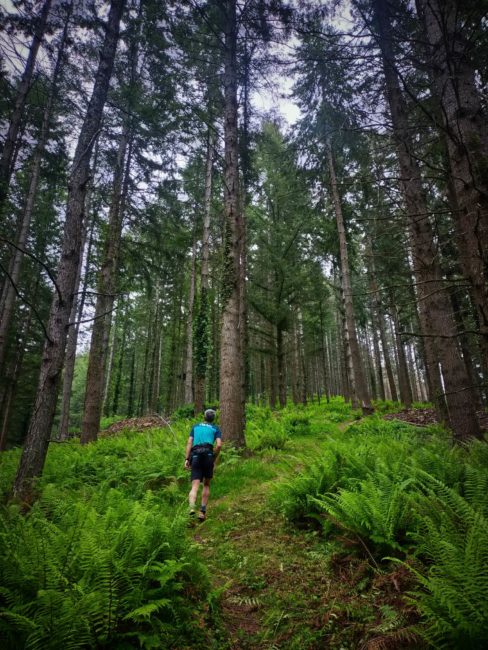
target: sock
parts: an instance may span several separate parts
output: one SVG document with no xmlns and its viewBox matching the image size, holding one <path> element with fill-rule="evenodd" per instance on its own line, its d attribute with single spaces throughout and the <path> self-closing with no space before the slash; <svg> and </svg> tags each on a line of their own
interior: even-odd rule
<svg viewBox="0 0 488 650">
<path fill-rule="evenodd" d="M 201 505 L 200 510 L 202 513 L 206 513 L 206 505 Z"/>
</svg>

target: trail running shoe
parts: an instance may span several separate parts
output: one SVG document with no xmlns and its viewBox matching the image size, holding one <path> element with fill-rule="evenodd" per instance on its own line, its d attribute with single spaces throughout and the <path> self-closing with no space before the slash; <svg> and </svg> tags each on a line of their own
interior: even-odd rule
<svg viewBox="0 0 488 650">
<path fill-rule="evenodd" d="M 201 511 L 198 514 L 198 518 L 201 522 L 205 521 L 206 517 L 206 513 Z"/>
</svg>

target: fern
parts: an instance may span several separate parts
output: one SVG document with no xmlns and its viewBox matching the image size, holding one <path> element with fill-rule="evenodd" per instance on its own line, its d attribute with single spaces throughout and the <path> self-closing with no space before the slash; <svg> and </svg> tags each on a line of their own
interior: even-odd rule
<svg viewBox="0 0 488 650">
<path fill-rule="evenodd" d="M 390 550 L 402 550 L 406 532 L 413 524 L 407 497 L 408 491 L 414 483 L 414 479 L 406 479 L 399 483 L 395 483 L 387 472 L 369 477 L 368 481 L 360 482 L 355 490 L 342 489 L 336 494 L 323 495 L 319 497 L 309 497 L 316 503 L 336 521 L 340 522 L 340 526 L 370 540 L 379 549 L 380 553 Z"/>
<path fill-rule="evenodd" d="M 440 648 L 446 647 L 483 648 L 488 642 L 488 548 L 486 542 L 488 538 L 488 519 L 485 514 L 488 500 L 487 492 L 480 496 L 479 489 L 486 479 L 486 472 L 480 476 L 479 470 L 471 468 L 467 473 L 467 482 L 470 486 L 466 491 L 475 501 L 471 503 L 455 491 L 432 477 L 424 475 L 425 495 L 415 503 L 420 515 L 419 529 L 414 538 L 417 543 L 417 554 L 428 562 L 427 570 L 416 573 L 421 589 L 411 593 L 411 600 L 425 617 L 425 626 L 420 630 L 427 640 Z"/>
<path fill-rule="evenodd" d="M 104 646 L 177 647 L 199 642 L 202 632 L 188 625 L 199 599 L 209 584 L 208 572 L 198 555 L 189 548 L 185 531 L 185 519 L 174 505 L 181 502 L 183 496 L 169 495 L 164 488 L 153 493 L 147 489 L 148 478 L 158 472 L 170 484 L 178 485 L 181 474 L 181 450 L 176 449 L 172 437 L 163 441 L 161 432 L 151 432 L 146 435 L 129 435 L 104 440 L 83 449 L 71 443 L 51 449 L 42 483 L 42 498 L 25 517 L 13 505 L 0 511 L 0 635 L 7 649 L 22 647 L 36 649 L 82 648 Z M 186 426 L 181 426 L 181 446 L 187 434 Z M 7 452 L 7 457 L 18 452 Z"/>
</svg>

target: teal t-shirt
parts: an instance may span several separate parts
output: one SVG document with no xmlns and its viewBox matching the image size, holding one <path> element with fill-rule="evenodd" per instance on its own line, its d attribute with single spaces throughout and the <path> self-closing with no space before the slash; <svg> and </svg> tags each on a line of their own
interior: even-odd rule
<svg viewBox="0 0 488 650">
<path fill-rule="evenodd" d="M 221 431 L 218 426 L 210 423 L 201 423 L 193 426 L 191 430 L 190 435 L 193 439 L 193 446 L 207 444 L 213 445 L 216 439 L 222 437 Z"/>
</svg>

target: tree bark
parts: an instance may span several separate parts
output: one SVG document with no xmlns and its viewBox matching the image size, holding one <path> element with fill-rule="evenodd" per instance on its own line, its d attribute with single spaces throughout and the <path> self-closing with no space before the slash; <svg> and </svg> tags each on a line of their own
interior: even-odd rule
<svg viewBox="0 0 488 650">
<path fill-rule="evenodd" d="M 244 322 L 241 321 L 241 294 L 243 289 L 240 262 L 242 255 L 241 239 L 242 235 L 239 193 L 237 107 L 237 62 L 236 57 L 237 35 L 236 0 L 226 0 L 224 7 L 226 24 L 225 29 L 224 84 L 224 136 L 225 146 L 224 179 L 225 241 L 222 299 L 221 358 L 220 364 L 220 399 L 221 423 L 224 435 L 228 441 L 239 447 L 245 445 L 244 426 L 244 411 L 242 397 L 243 373 L 242 346 Z"/>
<path fill-rule="evenodd" d="M 285 369 L 284 332 L 283 327 L 279 323 L 276 328 L 276 354 L 278 378 L 278 396 L 281 409 L 286 406 L 286 374 Z"/>
<path fill-rule="evenodd" d="M 201 275 L 201 282 L 199 308 L 195 330 L 195 381 L 194 410 L 195 414 L 203 412 L 205 397 L 205 390 L 208 354 L 209 341 L 208 322 L 209 258 L 209 249 L 211 213 L 213 155 L 214 131 L 209 127 L 207 146 L 205 178 L 204 207 L 204 214 L 202 240 Z"/>
<path fill-rule="evenodd" d="M 422 334 L 426 336 L 426 351 L 431 343 L 434 347 L 433 354 L 428 354 L 431 377 L 436 370 L 432 366 L 432 357 L 437 360 L 443 376 L 449 421 L 455 441 L 463 442 L 472 437 L 480 437 L 480 431 L 474 406 L 469 393 L 469 381 L 457 346 L 456 331 L 448 295 L 444 287 L 424 193 L 419 166 L 415 158 L 407 116 L 407 109 L 400 87 L 393 50 L 389 36 L 390 28 L 387 2 L 383 0 L 374 0 L 373 4 L 378 33 L 378 43 L 381 50 L 386 86 L 386 96 L 390 109 L 399 165 L 402 178 L 401 183 L 406 205 L 409 222 L 409 232 L 413 256 L 413 271 L 417 286 Z M 439 333 L 450 338 L 440 338 Z"/>
<path fill-rule="evenodd" d="M 33 39 L 29 51 L 25 67 L 17 93 L 15 103 L 9 125 L 0 161 L 0 214 L 2 213 L 5 201 L 7 197 L 10 181 L 13 170 L 13 160 L 17 144 L 17 140 L 27 98 L 30 89 L 39 48 L 44 37 L 47 25 L 52 0 L 46 0 L 37 19 L 35 19 L 35 26 Z"/>
<path fill-rule="evenodd" d="M 441 105 L 444 129 L 446 134 L 452 181 L 459 208 L 453 213 L 463 274 L 471 283 L 471 294 L 478 316 L 480 333 L 483 338 L 484 366 L 488 367 L 488 178 L 488 120 L 483 108 L 476 81 L 476 69 L 472 60 L 473 52 L 465 36 L 462 18 L 461 0 L 418 0 L 418 5 L 424 20 L 433 69 L 432 80 L 432 90 Z"/>
<path fill-rule="evenodd" d="M 372 242 L 369 236 L 367 242 L 367 266 L 369 277 L 369 285 L 371 293 L 371 311 L 372 331 L 374 355 L 378 378 L 378 386 L 380 399 L 385 400 L 386 396 L 381 359 L 381 355 L 378 336 L 378 332 L 381 328 L 380 324 L 381 314 L 381 303 L 378 290 L 375 267 Z"/>
<path fill-rule="evenodd" d="M 191 262 L 190 283 L 188 305 L 187 341 L 186 350 L 185 379 L 185 389 L 184 400 L 185 404 L 192 404 L 194 395 L 193 390 L 193 319 L 195 292 L 196 264 L 196 240 L 194 236 L 193 242 Z"/>
<path fill-rule="evenodd" d="M 39 182 L 42 159 L 49 135 L 49 129 L 53 105 L 57 92 L 57 84 L 62 65 L 63 58 L 69 27 L 70 11 L 66 19 L 61 41 L 59 48 L 44 112 L 40 135 L 33 156 L 29 187 L 24 208 L 19 219 L 17 242 L 9 264 L 9 278 L 4 285 L 0 302 L 0 370 L 3 365 L 6 349 L 6 338 L 9 330 L 14 308 L 16 293 L 15 289 L 19 281 L 23 257 L 23 250 L 26 245 Z M 4 175 L 4 171 L 2 166 L 0 185 L 9 183 L 9 177 Z M 8 156 L 10 130 L 5 145 L 3 155 Z M 7 194 L 0 196 L 0 207 Z M 45 3 L 43 13 L 45 8 L 49 3 Z M 12 117 L 11 129 L 14 122 Z"/>
<path fill-rule="evenodd" d="M 87 195 L 86 201 L 88 216 L 90 220 L 90 229 L 87 248 L 83 287 L 81 295 L 74 298 L 70 317 L 71 326 L 68 333 L 63 377 L 62 394 L 60 413 L 60 420 L 58 436 L 60 440 L 67 439 L 69 430 L 69 418 L 71 395 L 76 359 L 76 353 L 78 338 L 86 297 L 91 256 L 93 244 L 95 224 L 95 215 L 91 212 L 90 199 Z M 76 281 L 74 295 L 78 296 L 81 276 L 82 263 L 80 263 Z M 96 169 L 98 156 L 98 138 L 95 147 L 93 173 Z M 82 236 L 81 255 L 82 260 L 85 243 L 86 230 L 84 227 Z M 90 184 L 90 198 L 94 186 Z"/>
<path fill-rule="evenodd" d="M 112 197 L 108 220 L 108 230 L 105 242 L 101 268 L 98 281 L 97 296 L 88 363 L 84 408 L 80 443 L 85 444 L 97 439 L 102 412 L 108 348 L 108 342 L 117 285 L 117 276 L 124 209 L 130 171 L 131 150 L 129 145 L 131 134 L 130 124 L 126 121 L 119 143 L 114 173 Z M 129 148 L 129 154 L 126 161 L 126 153 Z"/>
<path fill-rule="evenodd" d="M 119 354 L 117 362 L 117 368 L 114 387 L 113 399 L 111 411 L 111 415 L 117 415 L 119 411 L 119 405 L 122 382 L 122 373 L 126 352 L 126 342 L 128 325 L 128 315 L 129 307 L 127 306 L 123 314 L 122 334 L 119 347 Z"/>
<path fill-rule="evenodd" d="M 329 372 L 328 361 L 328 356 L 326 332 L 324 325 L 324 317 L 322 303 L 320 300 L 319 305 L 320 333 L 320 342 L 321 364 L 323 376 L 323 387 L 326 397 L 327 404 L 330 402 L 331 382 L 331 373 Z"/>
<path fill-rule="evenodd" d="M 345 317 L 345 337 L 350 353 L 350 359 L 349 366 L 353 373 L 350 378 L 354 387 L 352 394 L 356 393 L 364 414 L 372 413 L 373 409 L 367 387 L 364 369 L 361 357 L 357 336 L 352 295 L 346 236 L 341 203 L 336 177 L 334 159 L 330 142 L 327 146 L 327 156 L 331 182 L 332 195 L 336 219 L 339 243 L 341 271 L 341 280 Z"/>
<path fill-rule="evenodd" d="M 398 313 L 396 308 L 393 304 L 392 310 L 394 330 L 398 362 L 398 376 L 399 382 L 400 400 L 406 408 L 410 408 L 412 404 L 412 391 L 408 372 L 408 368 L 404 345 L 401 337 Z"/>
<path fill-rule="evenodd" d="M 20 500 L 29 501 L 33 498 L 33 480 L 41 474 L 46 457 L 53 421 L 60 376 L 63 365 L 69 319 L 80 258 L 81 239 L 83 227 L 85 199 L 90 167 L 90 159 L 94 142 L 98 132 L 110 82 L 119 35 L 120 22 L 124 6 L 124 0 L 112 0 L 93 90 L 76 148 L 69 183 L 69 189 L 61 256 L 47 330 L 48 338 L 44 347 L 39 384 L 32 416 L 13 488 L 13 495 Z"/>
<path fill-rule="evenodd" d="M 127 417 L 129 418 L 133 417 L 135 409 L 134 407 L 135 397 L 135 389 L 136 367 L 136 354 L 135 343 L 132 353 L 130 369 L 129 387 L 128 396 Z"/>
</svg>

